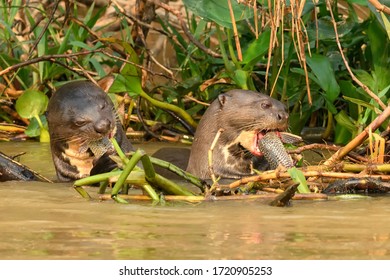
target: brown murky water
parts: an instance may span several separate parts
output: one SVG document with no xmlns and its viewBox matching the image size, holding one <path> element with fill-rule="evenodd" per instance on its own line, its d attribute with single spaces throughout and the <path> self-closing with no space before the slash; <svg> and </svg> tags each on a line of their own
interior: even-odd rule
<svg viewBox="0 0 390 280">
<path fill-rule="evenodd" d="M 121 205 L 110 202 L 92 202 L 84 200 L 72 189 L 71 184 L 51 184 L 32 182 L 0 182 L 0 259 L 390 259 L 390 197 L 381 197 L 344 201 L 294 201 L 292 208 L 273 208 L 261 201 L 244 201 L 214 202 L 197 204 L 177 203 L 166 206 L 153 206 L 147 202 Z M 21 161 L 49 178 L 55 179 L 54 168 L 52 164 L 48 145 L 36 143 L 0 143 L 0 150 L 11 155 L 21 151 L 28 151 Z"/>
</svg>

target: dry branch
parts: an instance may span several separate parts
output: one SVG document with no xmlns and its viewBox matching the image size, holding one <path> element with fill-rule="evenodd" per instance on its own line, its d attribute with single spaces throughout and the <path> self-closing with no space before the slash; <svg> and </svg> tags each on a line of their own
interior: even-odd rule
<svg viewBox="0 0 390 280">
<path fill-rule="evenodd" d="M 368 136 L 370 131 L 375 131 L 390 115 L 390 106 L 388 106 L 377 118 L 358 135 L 350 142 L 347 145 L 340 149 L 325 162 L 324 165 L 329 167 L 333 165 L 339 161 L 343 158 L 350 152 L 365 141 L 366 140 Z"/>
<path fill-rule="evenodd" d="M 377 0 L 368 0 L 378 11 L 383 12 L 389 15 L 390 15 L 390 8 L 385 5 L 384 5 Z"/>
</svg>

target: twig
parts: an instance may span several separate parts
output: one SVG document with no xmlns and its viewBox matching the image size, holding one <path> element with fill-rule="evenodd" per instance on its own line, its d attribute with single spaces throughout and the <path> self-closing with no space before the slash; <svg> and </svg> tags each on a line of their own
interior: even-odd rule
<svg viewBox="0 0 390 280">
<path fill-rule="evenodd" d="M 194 202 L 220 201 L 243 200 L 262 200 L 275 198 L 279 194 L 271 193 L 266 194 L 246 195 L 217 196 L 206 197 L 200 196 L 191 196 L 169 195 L 165 195 L 164 198 L 167 201 L 181 201 Z M 297 194 L 291 199 L 296 200 L 327 200 L 328 198 L 327 194 L 317 193 L 313 193 L 309 194 Z M 120 194 L 117 196 L 123 199 L 130 200 L 148 201 L 153 200 L 149 196 L 143 195 L 128 195 Z M 102 194 L 104 195 L 99 195 L 99 199 L 104 200 L 109 200 L 112 198 L 107 194 Z"/>
<path fill-rule="evenodd" d="M 287 171 L 283 172 L 268 171 L 270 172 L 265 172 L 259 175 L 252 176 L 248 177 L 245 177 L 233 182 L 228 185 L 219 185 L 217 190 L 230 189 L 237 188 L 242 185 L 252 182 L 256 182 L 275 179 L 286 178 L 291 178 L 290 174 Z M 384 180 L 390 180 L 390 175 L 363 174 L 350 173 L 340 172 L 332 172 L 326 171 L 310 170 L 306 171 L 302 170 L 305 177 L 325 177 L 342 179 L 355 178 L 376 178 Z"/>
<path fill-rule="evenodd" d="M 383 12 L 389 15 L 390 15 L 390 8 L 385 5 L 384 5 L 377 0 L 368 0 L 378 11 Z"/>
<path fill-rule="evenodd" d="M 242 54 L 239 37 L 237 27 L 235 18 L 231 2 L 231 0 L 228 0 L 228 5 L 231 19 L 232 23 L 234 36 L 236 45 L 238 60 L 241 61 L 242 61 Z"/>
<path fill-rule="evenodd" d="M 371 123 L 358 135 L 350 142 L 347 145 L 340 149 L 327 160 L 323 165 L 328 167 L 333 165 L 339 161 L 355 148 L 364 142 L 364 140 L 368 137 L 369 133 L 370 130 L 375 131 L 390 115 L 390 106 L 389 106 Z"/>
<path fill-rule="evenodd" d="M 351 69 L 347 60 L 345 57 L 339 38 L 339 35 L 337 29 L 337 24 L 336 24 L 331 5 L 330 0 L 326 0 L 326 3 L 330 13 L 335 34 L 336 40 L 336 42 L 338 46 L 340 54 L 341 55 L 347 70 L 353 80 L 354 81 L 361 87 L 362 87 L 364 91 L 382 107 L 382 109 L 386 109 L 386 105 L 379 99 L 377 95 L 373 92 L 355 76 Z"/>
<path fill-rule="evenodd" d="M 181 12 L 175 10 L 170 7 L 166 4 L 156 0 L 153 0 L 153 3 L 167 11 L 175 15 L 179 21 L 183 31 L 190 41 L 194 44 L 200 49 L 207 54 L 213 56 L 211 57 L 219 58 L 223 57 L 218 53 L 217 53 L 210 49 L 205 46 L 197 40 L 195 38 L 188 29 L 186 25 L 186 23 L 183 19 Z"/>
<path fill-rule="evenodd" d="M 317 143 L 313 143 L 315 144 L 310 144 L 303 146 L 297 148 L 293 150 L 288 150 L 286 151 L 290 154 L 300 154 L 304 151 L 308 150 L 319 149 L 331 151 L 337 151 L 341 148 L 340 146 L 323 144 Z M 349 154 L 350 157 L 355 159 L 361 162 L 365 162 L 369 161 L 364 157 L 356 153 L 351 151 Z"/>
<path fill-rule="evenodd" d="M 37 63 L 43 61 L 51 61 L 55 63 L 56 63 L 55 59 L 64 58 L 68 58 L 77 56 L 86 55 L 94 53 L 99 52 L 99 50 L 92 50 L 90 51 L 85 51 L 67 54 L 61 54 L 45 55 L 38 57 L 19 63 L 13 65 L 8 67 L 1 71 L 0 72 L 0 76 L 4 76 L 3 75 L 16 70 L 22 67 Z"/>
<path fill-rule="evenodd" d="M 41 32 L 35 41 L 29 53 L 28 57 L 31 58 L 32 55 L 37 46 L 41 40 L 46 31 L 51 23 L 54 19 L 54 16 L 59 4 L 60 0 L 56 0 L 58 1 L 55 1 L 54 6 L 48 21 L 47 22 L 43 28 Z"/>
<path fill-rule="evenodd" d="M 198 104 L 200 104 L 204 106 L 209 107 L 210 105 L 209 103 L 203 102 L 187 94 L 187 95 L 184 96 L 184 98 L 188 99 Z"/>
<path fill-rule="evenodd" d="M 78 66 L 80 70 L 83 74 L 84 76 L 88 78 L 88 80 L 89 80 L 97 86 L 99 86 L 96 80 L 89 74 L 87 70 L 85 70 L 75 58 L 71 58 L 71 61 Z"/>
<path fill-rule="evenodd" d="M 111 58 L 113 58 L 125 63 L 135 66 L 140 69 L 146 71 L 152 75 L 157 76 L 161 76 L 165 78 L 174 80 L 176 82 L 178 81 L 170 76 L 167 76 L 166 74 L 155 72 L 143 66 L 127 60 L 109 53 L 105 50 L 99 50 L 96 52 L 100 52 L 105 55 Z"/>
<path fill-rule="evenodd" d="M 221 134 L 222 132 L 223 134 L 224 129 L 220 128 L 216 134 L 214 139 L 209 150 L 208 151 L 208 167 L 211 179 L 212 179 L 213 183 L 214 186 L 217 182 L 216 175 L 215 177 L 213 166 L 213 151 L 218 140 Z"/>
</svg>

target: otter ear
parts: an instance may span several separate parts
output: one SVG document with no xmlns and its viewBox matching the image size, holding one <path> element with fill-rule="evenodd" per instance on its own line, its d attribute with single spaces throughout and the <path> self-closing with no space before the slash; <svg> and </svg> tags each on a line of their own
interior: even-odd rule
<svg viewBox="0 0 390 280">
<path fill-rule="evenodd" d="M 220 94 L 219 96 L 218 94 L 218 99 L 220 103 L 221 107 L 223 107 L 227 101 L 229 97 L 227 94 Z"/>
</svg>

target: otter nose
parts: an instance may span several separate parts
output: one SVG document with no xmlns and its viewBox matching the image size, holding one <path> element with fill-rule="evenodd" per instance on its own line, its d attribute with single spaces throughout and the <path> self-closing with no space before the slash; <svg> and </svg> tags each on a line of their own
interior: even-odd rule
<svg viewBox="0 0 390 280">
<path fill-rule="evenodd" d="M 102 120 L 98 122 L 97 122 L 94 127 L 95 131 L 100 134 L 107 134 L 110 130 L 111 126 L 111 122 L 108 120 Z"/>
<path fill-rule="evenodd" d="M 284 121 L 288 119 L 288 115 L 287 113 L 283 111 L 284 112 L 279 112 L 277 113 L 277 117 L 278 121 Z"/>
</svg>

